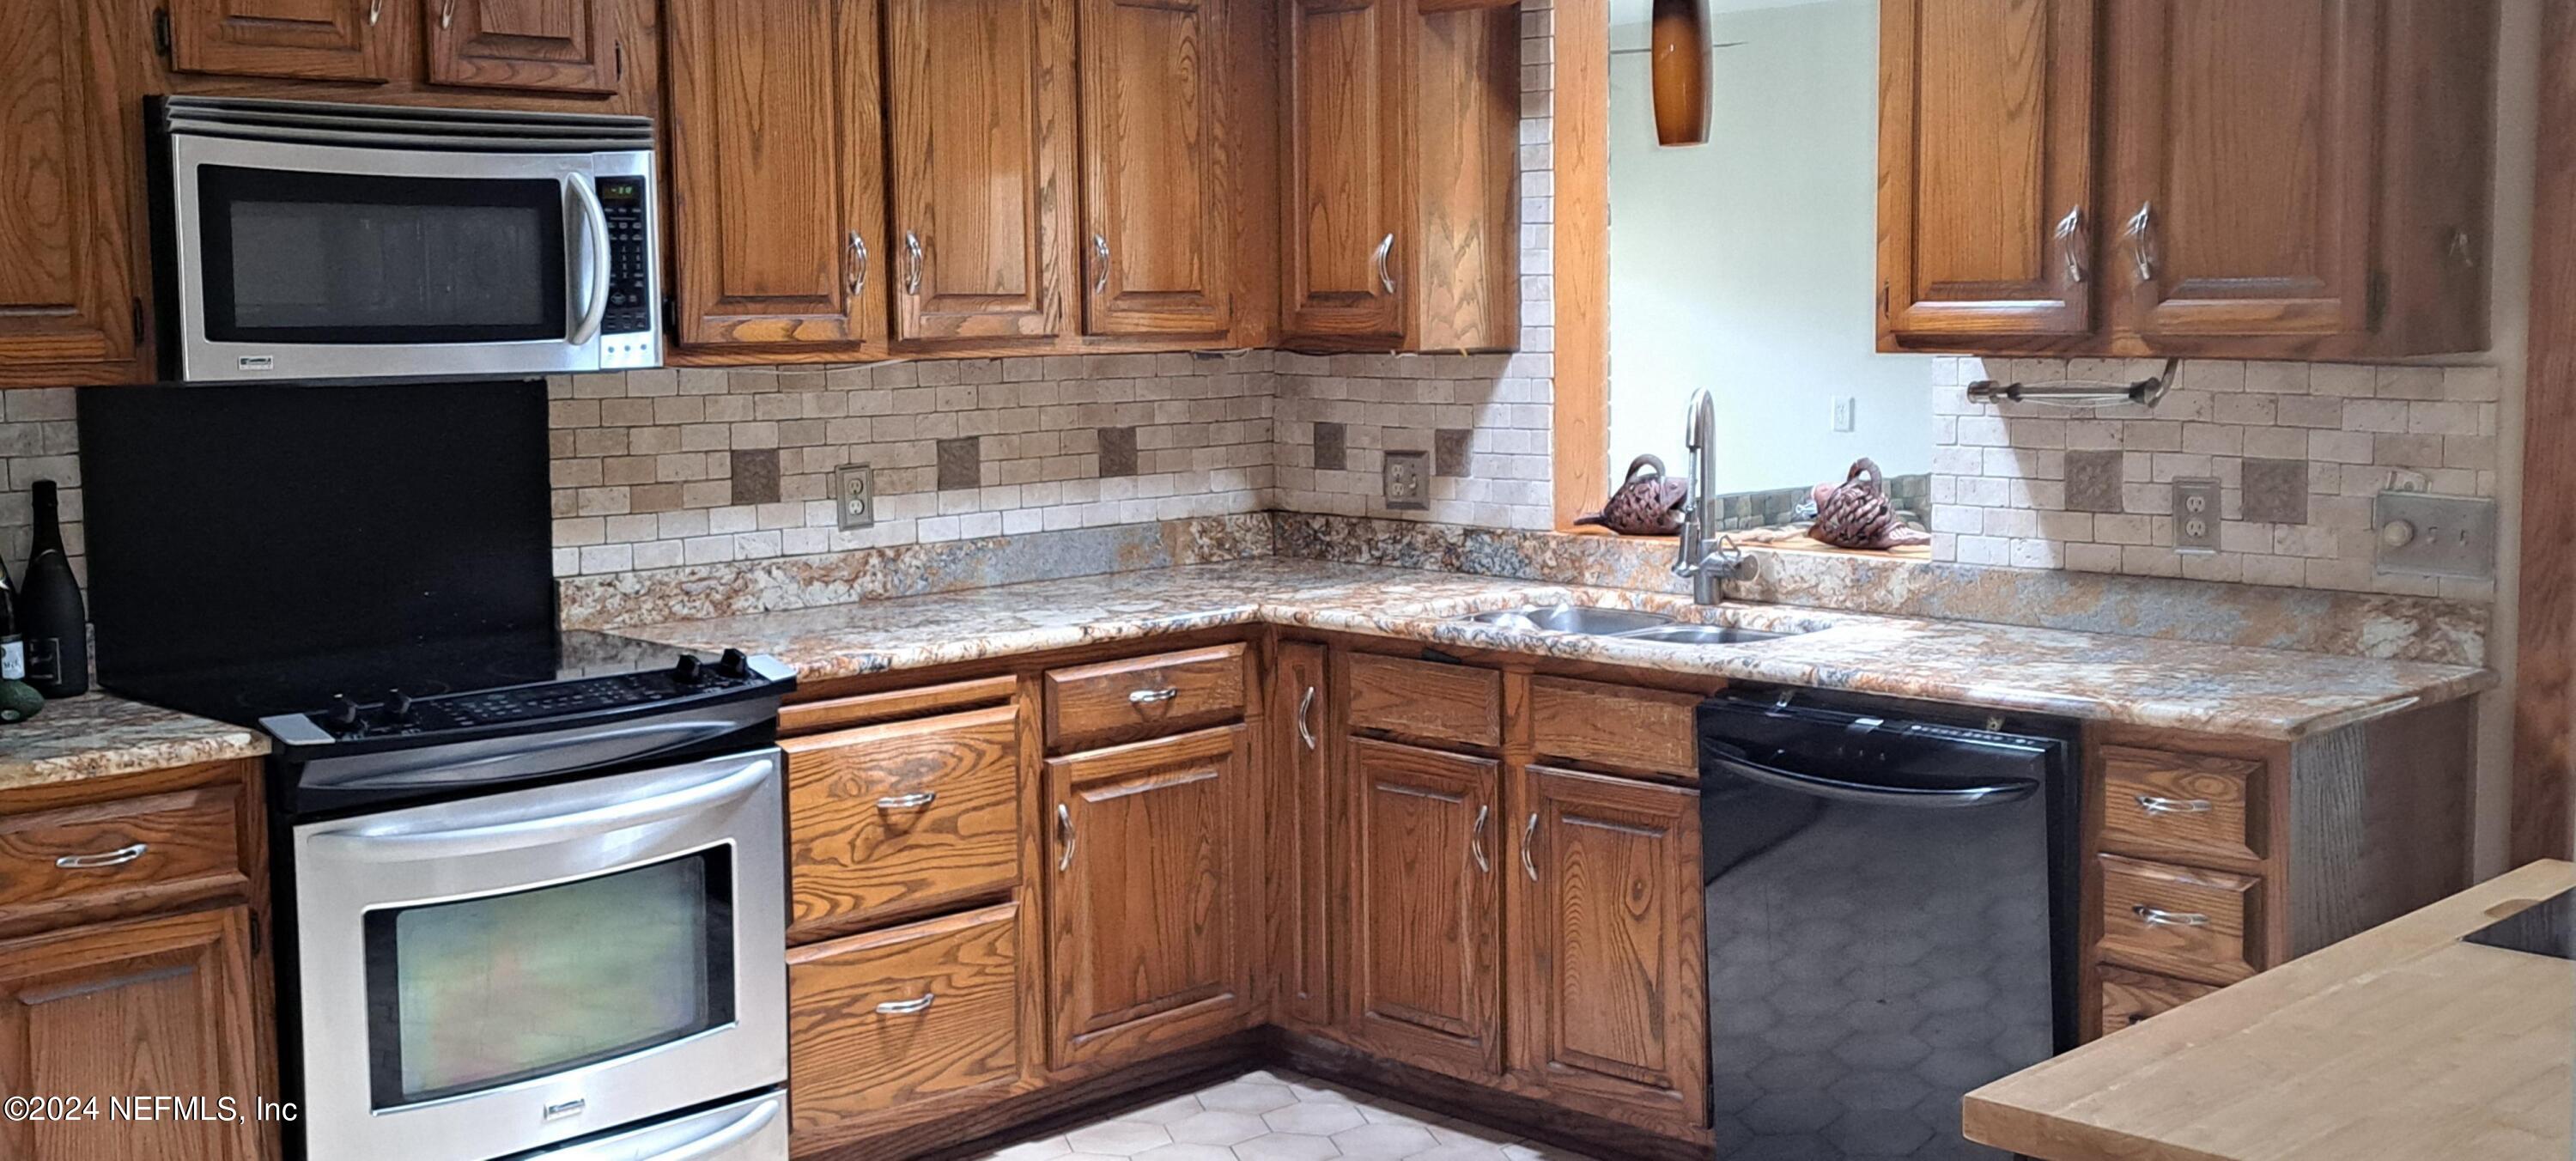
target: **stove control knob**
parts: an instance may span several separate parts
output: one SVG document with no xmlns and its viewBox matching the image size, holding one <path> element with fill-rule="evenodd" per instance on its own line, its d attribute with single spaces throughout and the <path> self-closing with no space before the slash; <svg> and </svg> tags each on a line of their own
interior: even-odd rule
<svg viewBox="0 0 2576 1161">
<path fill-rule="evenodd" d="M 741 680 L 751 676 L 746 655 L 740 649 L 728 648 L 723 653 L 717 665 L 718 672 L 728 679 Z"/>
<path fill-rule="evenodd" d="M 364 724 L 360 705 L 344 694 L 334 695 L 332 705 L 322 715 L 326 729 L 335 734 L 353 734 L 363 732 Z"/>
<path fill-rule="evenodd" d="M 413 703 L 414 699 L 397 689 L 390 691 L 384 705 L 382 717 L 389 723 L 399 725 L 408 725 L 414 721 Z"/>
<path fill-rule="evenodd" d="M 680 656 L 671 673 L 672 679 L 678 684 L 685 687 L 698 685 L 705 679 L 704 668 L 701 661 L 696 655 L 685 653 Z"/>
</svg>

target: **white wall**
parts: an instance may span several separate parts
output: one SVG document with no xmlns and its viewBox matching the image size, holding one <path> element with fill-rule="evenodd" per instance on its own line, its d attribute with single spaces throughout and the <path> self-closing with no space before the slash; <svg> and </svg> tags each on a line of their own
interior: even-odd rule
<svg viewBox="0 0 2576 1161">
<path fill-rule="evenodd" d="M 1613 0 L 1610 184 L 1610 442 L 1614 477 L 1637 453 L 1652 452 L 1681 469 L 1681 417 L 1690 392 L 1707 385 L 1718 403 L 1720 491 L 1762 490 L 1839 480 L 1855 457 L 1870 455 L 1891 475 L 1927 471 L 1932 457 L 1932 368 L 1927 357 L 1876 355 L 1874 311 L 1878 4 L 1875 0 L 1840 0 L 1713 12 L 1713 97 L 1711 143 L 1689 148 L 1660 148 L 1654 139 L 1647 54 L 1621 51 L 1645 45 L 1646 0 Z M 1856 431 L 1831 431 L 1832 397 L 1856 397 Z"/>
</svg>

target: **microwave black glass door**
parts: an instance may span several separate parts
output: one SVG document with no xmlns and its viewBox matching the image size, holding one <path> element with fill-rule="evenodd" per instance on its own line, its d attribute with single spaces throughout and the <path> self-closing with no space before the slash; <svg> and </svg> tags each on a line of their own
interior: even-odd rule
<svg viewBox="0 0 2576 1161">
<path fill-rule="evenodd" d="M 303 172 L 209 165 L 199 169 L 206 337 L 219 342 L 321 344 L 412 344 L 560 340 L 567 334 L 565 216 L 562 186 L 553 180 L 426 178 Z"/>
</svg>

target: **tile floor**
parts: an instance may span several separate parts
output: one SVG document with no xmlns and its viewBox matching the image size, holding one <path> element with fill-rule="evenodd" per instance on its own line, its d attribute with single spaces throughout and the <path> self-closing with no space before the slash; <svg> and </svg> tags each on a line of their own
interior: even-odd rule
<svg viewBox="0 0 2576 1161">
<path fill-rule="evenodd" d="M 1139 1108 L 1066 1133 L 1016 1145 L 988 1155 L 982 1161 L 1324 1161 L 1341 1158 L 1393 1161 L 1594 1161 L 1581 1154 L 1520 1139 L 1516 1135 L 1283 1071 L 1254 1071 L 1197 1092 Z"/>
</svg>

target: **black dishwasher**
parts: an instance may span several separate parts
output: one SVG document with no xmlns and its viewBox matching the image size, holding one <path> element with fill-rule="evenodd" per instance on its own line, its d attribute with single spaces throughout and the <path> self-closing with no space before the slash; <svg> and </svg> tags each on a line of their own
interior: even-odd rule
<svg viewBox="0 0 2576 1161">
<path fill-rule="evenodd" d="M 2076 1027 L 2078 784 L 2074 729 L 2062 723 L 2008 719 L 1917 705 L 1777 691 L 1732 694 L 1703 703 L 1698 712 L 1710 1004 L 1712 1108 L 1719 1156 L 1732 1161 L 1834 1161 L 1841 1158 L 1992 1159 L 2008 1156 L 1960 1137 L 1960 1099 L 1966 1092 L 2073 1046 Z"/>
</svg>

